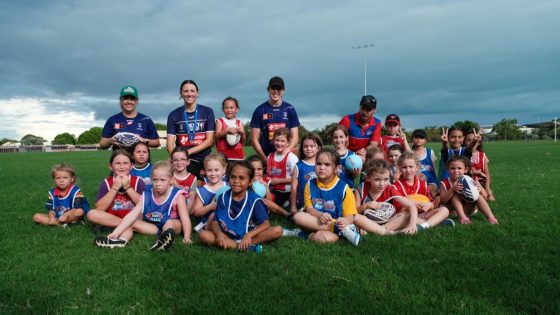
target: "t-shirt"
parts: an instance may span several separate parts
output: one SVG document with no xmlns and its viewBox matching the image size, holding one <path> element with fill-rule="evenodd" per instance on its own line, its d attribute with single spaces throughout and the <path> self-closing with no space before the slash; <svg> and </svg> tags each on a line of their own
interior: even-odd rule
<svg viewBox="0 0 560 315">
<path fill-rule="evenodd" d="M 340 120 L 339 124 L 344 126 L 348 129 L 349 141 L 348 149 L 349 149 L 355 152 L 360 149 L 365 148 L 369 145 L 371 141 L 378 142 L 378 144 L 381 140 L 381 132 L 382 126 L 381 121 L 377 118 L 372 116 L 367 126 L 363 128 L 360 124 L 359 118 L 359 114 L 355 113 L 356 114 L 350 114 L 345 116 Z"/>
<path fill-rule="evenodd" d="M 215 120 L 213 110 L 206 106 L 197 104 L 194 112 L 188 114 L 185 110 L 185 106 L 181 106 L 172 111 L 168 116 L 167 125 L 167 134 L 170 135 L 175 136 L 175 142 L 177 146 L 189 148 L 199 145 L 206 139 L 206 132 L 215 132 Z M 200 152 L 190 155 L 190 159 L 202 162 L 207 155 L 211 153 L 211 145 L 210 147 Z"/>
<path fill-rule="evenodd" d="M 105 124 L 102 133 L 102 138 L 110 138 L 120 132 L 128 132 L 139 135 L 140 137 L 148 139 L 159 139 L 159 137 L 155 126 L 151 118 L 141 113 L 137 113 L 136 117 L 132 118 L 127 118 L 122 112 L 110 117 Z"/>
<path fill-rule="evenodd" d="M 296 110 L 292 105 L 286 102 L 282 102 L 281 106 L 275 107 L 273 106 L 267 101 L 260 105 L 254 110 L 250 124 L 250 127 L 260 129 L 261 132 L 259 142 L 266 156 L 275 151 L 273 143 L 273 135 L 275 130 L 281 128 L 285 128 L 289 129 L 300 126 L 300 124 Z"/>
</svg>

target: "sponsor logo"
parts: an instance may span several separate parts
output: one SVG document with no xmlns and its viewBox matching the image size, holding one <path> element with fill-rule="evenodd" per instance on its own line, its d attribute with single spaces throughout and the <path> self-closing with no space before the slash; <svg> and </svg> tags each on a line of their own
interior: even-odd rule
<svg viewBox="0 0 560 315">
<path fill-rule="evenodd" d="M 163 214 L 162 214 L 158 212 L 151 212 L 147 214 L 146 215 L 146 219 L 152 222 L 154 222 L 161 223 L 163 220 Z"/>
</svg>

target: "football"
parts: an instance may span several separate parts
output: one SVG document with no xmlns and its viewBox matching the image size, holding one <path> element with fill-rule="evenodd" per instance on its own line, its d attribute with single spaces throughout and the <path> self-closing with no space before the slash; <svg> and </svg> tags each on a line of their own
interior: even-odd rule
<svg viewBox="0 0 560 315">
<path fill-rule="evenodd" d="M 238 144 L 240 142 L 241 136 L 239 133 L 232 134 L 228 133 L 226 136 L 226 141 L 230 146 L 234 146 Z"/>
<path fill-rule="evenodd" d="M 254 192 L 258 194 L 261 198 L 264 198 L 266 195 L 266 188 L 262 183 L 255 181 L 253 181 L 252 188 Z"/>
<path fill-rule="evenodd" d="M 228 186 L 224 186 L 219 189 L 218 190 L 215 194 L 214 200 L 215 199 L 217 201 L 223 193 L 229 190 L 231 188 Z"/>
<path fill-rule="evenodd" d="M 460 194 L 460 198 L 465 201 L 468 202 L 472 203 L 477 201 L 479 197 L 479 192 L 476 183 L 470 176 L 464 175 L 459 178 L 457 182 L 463 185 L 463 189 Z"/>
<path fill-rule="evenodd" d="M 133 133 L 127 132 L 120 132 L 114 135 L 114 139 L 118 142 L 120 146 L 125 147 L 130 147 L 136 143 L 140 141 L 137 135 Z"/>
<path fill-rule="evenodd" d="M 364 211 L 364 215 L 369 219 L 379 224 L 385 223 L 388 221 L 395 215 L 396 211 L 395 207 L 391 204 L 383 201 L 378 209 L 367 209 Z"/>
<path fill-rule="evenodd" d="M 422 194 L 410 194 L 412 195 L 407 195 L 406 198 L 413 201 L 418 202 L 430 202 L 430 199 L 426 196 Z"/>
<path fill-rule="evenodd" d="M 354 154 L 352 155 L 351 155 L 346 158 L 345 165 L 346 169 L 350 171 L 358 169 L 361 169 L 363 165 L 363 162 L 360 156 Z"/>
</svg>

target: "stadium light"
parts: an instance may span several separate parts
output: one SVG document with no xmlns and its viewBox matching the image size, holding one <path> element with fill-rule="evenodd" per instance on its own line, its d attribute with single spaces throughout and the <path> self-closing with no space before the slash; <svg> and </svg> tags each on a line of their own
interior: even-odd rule
<svg viewBox="0 0 560 315">
<path fill-rule="evenodd" d="M 366 44 L 362 46 L 352 46 L 352 49 L 357 50 L 363 50 L 364 58 L 364 95 L 367 95 L 367 60 L 366 49 L 374 47 L 374 44 Z"/>
</svg>

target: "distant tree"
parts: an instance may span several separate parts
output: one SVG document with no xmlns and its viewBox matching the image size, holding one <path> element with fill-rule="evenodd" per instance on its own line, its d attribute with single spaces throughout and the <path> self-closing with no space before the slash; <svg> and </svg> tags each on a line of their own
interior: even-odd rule
<svg viewBox="0 0 560 315">
<path fill-rule="evenodd" d="M 518 123 L 516 119 L 503 119 L 494 125 L 492 131 L 496 133 L 498 139 L 509 140 L 519 139 L 522 137 L 522 133 L 517 123 Z"/>
<path fill-rule="evenodd" d="M 298 133 L 299 141 L 297 142 L 301 142 L 301 139 L 310 132 L 310 131 L 306 129 L 303 125 L 300 125 L 298 128 Z"/>
<path fill-rule="evenodd" d="M 42 144 L 47 141 L 43 138 L 39 136 L 37 136 L 30 134 L 28 134 L 24 136 L 20 141 L 22 145 L 42 145 Z"/>
<path fill-rule="evenodd" d="M 167 125 L 165 124 L 159 123 L 155 123 L 156 130 L 162 130 L 166 131 L 167 129 Z"/>
<path fill-rule="evenodd" d="M 431 126 L 427 126 L 423 129 L 426 133 L 427 141 L 430 142 L 438 142 L 441 140 L 442 128 L 443 127 Z M 412 141 L 412 139 L 410 136 L 409 140 Z"/>
<path fill-rule="evenodd" d="M 20 141 L 14 139 L 2 138 L 0 141 L 0 145 L 2 145 L 8 142 L 10 142 L 15 143 Z"/>
<path fill-rule="evenodd" d="M 315 130 L 315 132 L 319 135 L 322 140 L 324 145 L 331 145 L 332 143 L 332 139 L 331 135 L 334 128 L 339 124 L 336 122 L 328 124 L 325 127 L 319 130 Z"/>
<path fill-rule="evenodd" d="M 102 133 L 102 128 L 100 127 L 92 127 L 92 128 L 86 131 L 79 135 L 77 140 L 77 144 L 96 144 L 100 142 Z"/>
<path fill-rule="evenodd" d="M 480 125 L 477 123 L 472 121 L 467 120 L 463 121 L 457 121 L 452 125 L 460 129 L 465 133 L 466 133 L 475 129 L 478 131 L 479 128 L 480 130 Z"/>
<path fill-rule="evenodd" d="M 52 142 L 53 145 L 74 144 L 76 144 L 76 137 L 73 135 L 66 132 L 66 133 L 59 134 L 55 136 L 54 140 Z"/>
</svg>

